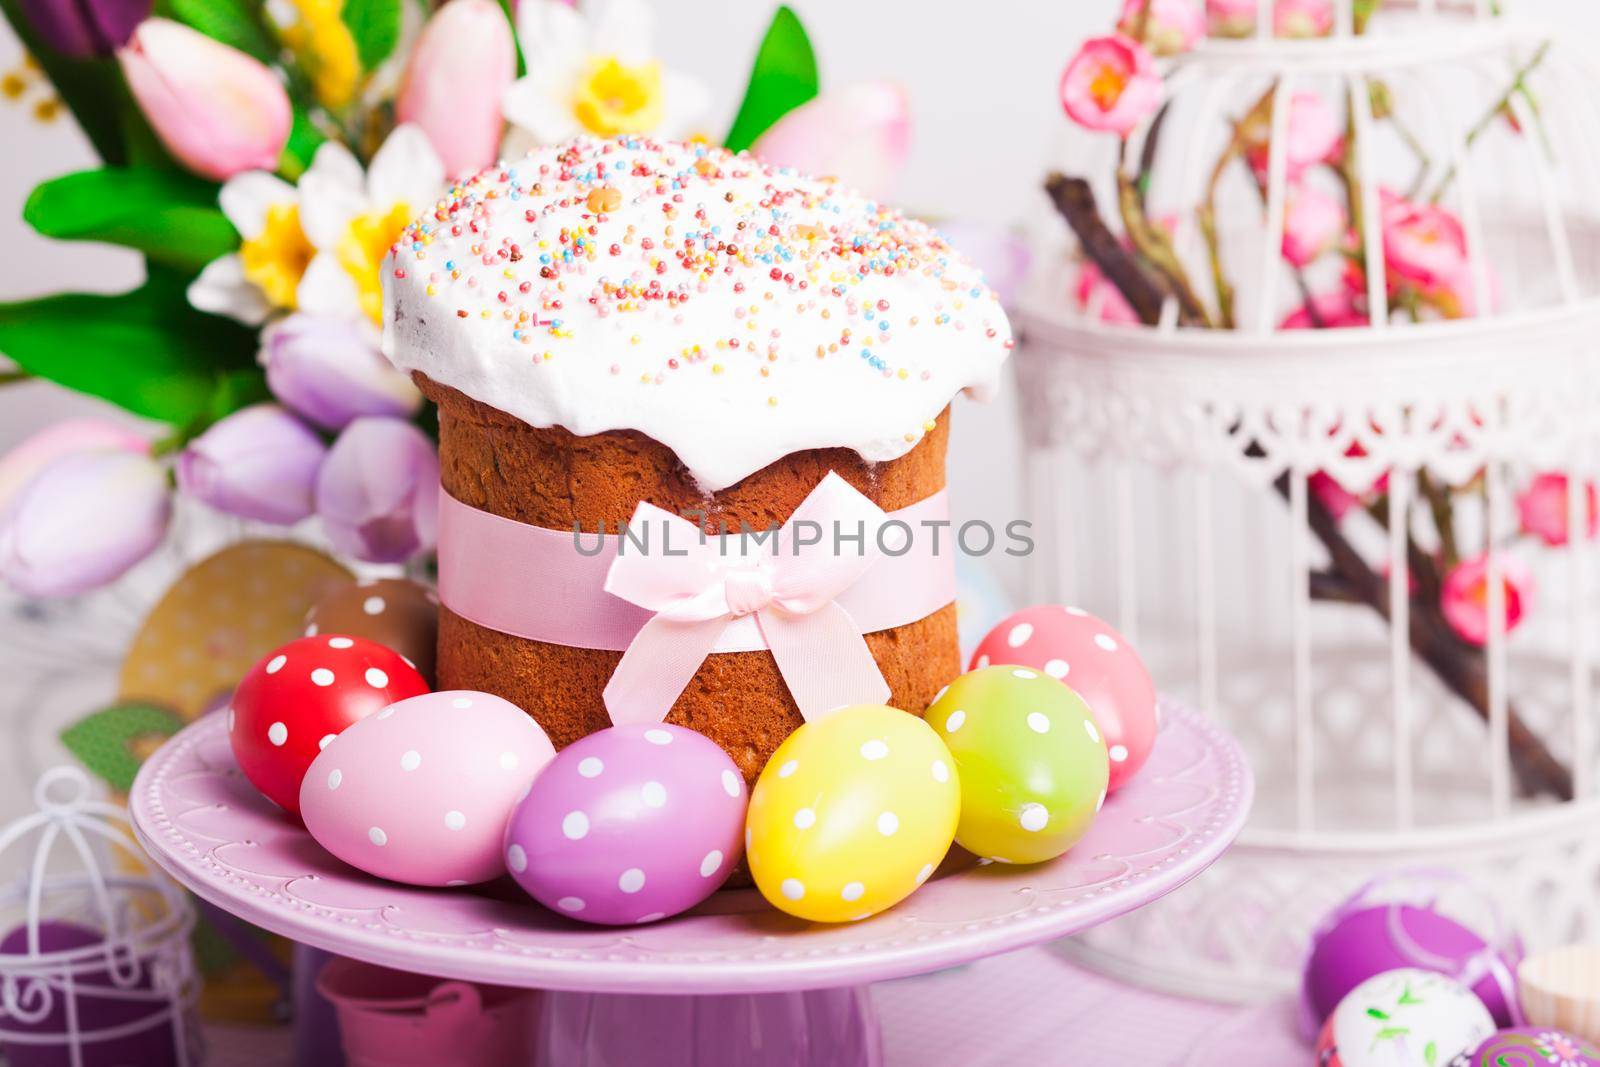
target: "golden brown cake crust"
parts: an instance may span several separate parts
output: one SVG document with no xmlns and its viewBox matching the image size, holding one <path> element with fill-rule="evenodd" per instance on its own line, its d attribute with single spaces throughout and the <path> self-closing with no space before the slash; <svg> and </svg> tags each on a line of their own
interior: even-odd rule
<svg viewBox="0 0 1600 1067">
<path fill-rule="evenodd" d="M 782 523 L 831 469 L 887 511 L 909 506 L 944 488 L 949 409 L 911 453 L 892 461 L 872 465 L 848 448 L 794 453 L 718 493 L 705 493 L 667 447 L 635 431 L 615 431 L 581 438 L 561 428 L 538 429 L 417 373 L 418 387 L 439 406 L 442 482 L 447 492 L 468 505 L 526 523 L 558 529 L 624 522 L 642 499 L 674 512 L 705 510 L 709 527 Z M 622 653 L 552 645 L 491 631 L 442 609 L 437 680 L 441 689 L 472 689 L 500 695 L 530 712 L 558 748 L 609 724 L 600 696 Z M 667 721 L 699 731 L 723 746 L 751 783 L 780 742 L 803 721 L 768 651 L 711 654 L 675 704 Z M 960 669 L 954 604 L 921 620 L 867 636 L 867 642 L 891 690 L 891 704 L 920 714 Z"/>
</svg>

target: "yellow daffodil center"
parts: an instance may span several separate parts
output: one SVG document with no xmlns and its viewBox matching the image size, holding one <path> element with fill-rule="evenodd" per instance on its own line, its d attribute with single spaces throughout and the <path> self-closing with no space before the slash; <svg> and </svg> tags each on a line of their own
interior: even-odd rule
<svg viewBox="0 0 1600 1067">
<path fill-rule="evenodd" d="M 313 92 L 320 104 L 331 110 L 340 110 L 349 104 L 354 97 L 361 75 L 361 65 L 356 44 L 342 17 L 343 0 L 289 0 L 299 19 L 281 28 L 280 35 L 284 43 L 301 61 L 310 74 Z"/>
<path fill-rule="evenodd" d="M 579 79 L 573 99 L 573 112 L 578 121 L 590 132 L 603 137 L 654 130 L 661 122 L 663 111 L 663 80 L 660 64 L 653 61 L 637 65 L 627 65 L 615 56 L 594 56 L 589 58 Z"/>
<path fill-rule="evenodd" d="M 298 206 L 293 202 L 272 205 L 267 209 L 261 233 L 241 244 L 240 253 L 245 278 L 261 290 L 274 307 L 291 309 L 295 307 L 297 286 L 316 251 L 301 228 Z"/>
<path fill-rule="evenodd" d="M 1118 68 L 1110 64 L 1101 64 L 1095 72 L 1089 83 L 1089 91 L 1098 106 L 1103 109 L 1110 109 L 1116 105 L 1127 85 L 1127 76 Z"/>
<path fill-rule="evenodd" d="M 361 310 L 375 323 L 380 323 L 382 314 L 381 263 L 390 248 L 414 217 L 412 209 L 405 202 L 398 202 L 385 209 L 375 210 L 355 217 L 350 222 L 336 249 L 337 261 L 356 284 Z"/>
</svg>

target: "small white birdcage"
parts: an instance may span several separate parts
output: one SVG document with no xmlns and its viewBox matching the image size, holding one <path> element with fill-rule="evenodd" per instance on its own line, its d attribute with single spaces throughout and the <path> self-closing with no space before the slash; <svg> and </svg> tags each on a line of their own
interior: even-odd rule
<svg viewBox="0 0 1600 1067">
<path fill-rule="evenodd" d="M 1308 936 L 1323 913 L 1376 872 L 1399 866 L 1456 866 L 1486 886 L 1532 947 L 1600 936 L 1600 801 L 1594 712 L 1600 619 L 1594 487 L 1600 459 L 1600 82 L 1576 43 L 1517 19 L 1503 0 L 1387 2 L 1358 34 L 1363 5 L 1337 0 L 1331 33 L 1305 41 L 1271 37 L 1273 0 L 1260 1 L 1254 38 L 1205 41 L 1165 69 L 1165 109 L 1125 144 L 1075 141 L 1062 170 L 1085 179 L 1105 219 L 1132 188 L 1149 220 L 1170 219 L 1171 246 L 1201 314 L 1166 286 L 1157 315 L 1106 312 L 1117 294 L 1088 292 L 1079 241 L 1047 255 L 1017 318 L 1029 505 L 1046 547 L 1034 557 L 1030 599 L 1074 600 L 1113 619 L 1145 652 L 1160 685 L 1222 720 L 1250 749 L 1259 780 L 1254 819 L 1234 851 L 1188 891 L 1088 935 L 1073 950 L 1120 974 L 1186 993 L 1245 998 L 1293 987 Z M 1448 212 L 1466 252 L 1453 303 L 1409 299 L 1384 231 L 1392 198 Z M 1295 269 L 1285 258 L 1286 208 L 1316 181 L 1352 207 L 1352 250 Z M 1292 174 L 1296 95 L 1313 93 L 1338 113 L 1343 132 L 1338 165 Z M 1255 159 L 1215 165 L 1253 120 Z M 1340 291 L 1338 323 L 1304 310 L 1316 293 Z"/>
<path fill-rule="evenodd" d="M 76 768 L 58 767 L 43 774 L 35 790 L 37 810 L 0 831 L 0 870 L 10 874 L 20 865 L 20 876 L 0 893 L 0 1052 L 13 1067 L 116 1065 L 120 1067 L 189 1067 L 199 1063 L 198 1034 L 190 1013 L 199 990 L 188 943 L 194 920 L 187 898 L 163 876 L 147 871 L 123 809 L 92 798 L 89 778 Z"/>
</svg>

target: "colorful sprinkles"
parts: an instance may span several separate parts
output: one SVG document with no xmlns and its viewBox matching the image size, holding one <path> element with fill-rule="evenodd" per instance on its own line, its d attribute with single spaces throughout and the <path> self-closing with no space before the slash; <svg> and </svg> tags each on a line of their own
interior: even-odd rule
<svg viewBox="0 0 1600 1067">
<path fill-rule="evenodd" d="M 786 377 L 800 360 L 840 363 L 842 389 L 850 386 L 843 368 L 891 383 L 928 383 L 941 364 L 927 353 L 953 347 L 933 334 L 959 335 L 961 357 L 993 365 L 1012 344 L 1004 313 L 973 267 L 953 252 L 936 230 L 828 180 L 816 180 L 711 146 L 624 137 L 610 140 L 585 139 L 537 151 L 458 183 L 425 215 L 406 229 L 392 249 L 390 290 L 399 313 L 488 323 L 487 344 L 498 350 L 493 331 L 503 331 L 506 350 L 538 366 L 557 363 L 568 353 L 606 352 L 600 367 L 618 381 L 656 387 L 690 374 L 736 386 L 770 410 L 783 406 Z M 605 347 L 568 343 L 604 325 Z M 908 444 L 926 433 L 925 411 L 903 435 Z"/>
</svg>

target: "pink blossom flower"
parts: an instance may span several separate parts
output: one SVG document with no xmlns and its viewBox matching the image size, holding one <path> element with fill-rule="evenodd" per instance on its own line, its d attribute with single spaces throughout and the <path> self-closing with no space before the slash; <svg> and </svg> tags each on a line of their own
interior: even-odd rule
<svg viewBox="0 0 1600 1067">
<path fill-rule="evenodd" d="M 1310 307 L 1304 305 L 1289 314 L 1279 325 L 1279 329 L 1286 331 L 1319 328 L 1335 328 L 1362 327 L 1368 325 L 1368 317 L 1357 303 L 1351 291 L 1342 287 L 1337 290 L 1315 296 Z"/>
<path fill-rule="evenodd" d="M 500 100 L 516 78 L 516 54 L 509 21 L 495 0 L 452 0 L 437 11 L 423 27 L 409 61 L 395 104 L 398 122 L 421 125 L 452 177 L 472 173 L 494 162 L 499 149 L 503 128 Z"/>
<path fill-rule="evenodd" d="M 1471 644 L 1482 645 L 1486 643 L 1490 628 L 1488 609 L 1488 555 L 1484 554 L 1458 563 L 1445 577 L 1441 591 L 1441 610 L 1446 620 L 1459 637 Z M 1504 595 L 1505 619 L 1504 632 L 1509 634 L 1519 625 L 1527 610 L 1533 593 L 1533 578 L 1526 565 L 1514 557 L 1502 556 L 1500 563 Z"/>
<path fill-rule="evenodd" d="M 1388 190 L 1380 190 L 1383 245 L 1390 287 L 1411 286 L 1448 318 L 1470 317 L 1478 313 L 1475 287 L 1464 226 L 1454 213 L 1437 204 L 1416 204 Z"/>
<path fill-rule="evenodd" d="M 1300 90 L 1291 96 L 1285 144 L 1288 180 L 1295 182 L 1310 168 L 1336 157 L 1342 147 L 1342 127 L 1337 112 L 1319 93 Z M 1272 108 L 1257 108 L 1246 120 L 1245 138 L 1247 160 L 1263 181 L 1268 176 L 1272 143 Z"/>
<path fill-rule="evenodd" d="M 1360 506 L 1360 498 L 1345 489 L 1341 483 L 1331 475 L 1323 471 L 1317 471 L 1308 478 L 1307 486 L 1315 500 L 1339 522 L 1350 512 Z"/>
<path fill-rule="evenodd" d="M 1075 296 L 1079 309 L 1097 318 L 1099 322 L 1121 325 L 1138 325 L 1141 319 L 1117 287 L 1108 279 L 1094 262 L 1086 260 L 1079 269 L 1075 290 Z"/>
<path fill-rule="evenodd" d="M 1334 11 L 1333 0 L 1276 0 L 1274 11 L 1274 32 L 1276 36 L 1286 38 L 1310 38 L 1327 36 L 1331 33 L 1334 21 Z"/>
<path fill-rule="evenodd" d="M 1206 0 L 1206 11 L 1210 35 L 1215 37 L 1238 38 L 1249 36 L 1255 32 L 1258 7 L 1256 0 Z"/>
<path fill-rule="evenodd" d="M 835 178 L 869 197 L 889 198 L 910 152 L 912 115 L 904 88 L 887 82 L 868 82 L 824 93 L 783 116 L 754 143 L 751 153 L 775 165 L 792 167 L 803 173 Z"/>
<path fill-rule="evenodd" d="M 185 25 L 167 19 L 151 18 L 140 24 L 118 56 L 128 87 L 157 136 L 180 163 L 200 176 L 221 181 L 247 170 L 275 170 L 291 130 L 291 101 L 279 77 L 260 62 Z"/>
<path fill-rule="evenodd" d="M 1294 266 L 1303 268 L 1335 247 L 1347 230 L 1348 223 L 1343 203 L 1340 199 L 1312 186 L 1302 185 L 1291 191 L 1286 209 L 1282 251 L 1285 258 Z"/>
<path fill-rule="evenodd" d="M 1148 50 L 1128 37 L 1119 34 L 1087 40 L 1064 70 L 1060 84 L 1060 100 L 1069 117 L 1087 129 L 1113 132 L 1124 138 L 1160 107 L 1163 90 L 1162 79 Z"/>
<path fill-rule="evenodd" d="M 1189 51 L 1206 32 L 1206 24 L 1198 6 L 1191 0 L 1125 0 L 1121 17 L 1117 28 L 1120 33 L 1131 39 L 1140 40 L 1140 22 L 1144 20 L 1143 42 L 1158 56 L 1170 56 Z"/>
<path fill-rule="evenodd" d="M 1569 539 L 1569 477 L 1563 473 L 1547 472 L 1538 475 L 1515 499 L 1522 531 L 1539 538 L 1547 545 L 1557 547 L 1566 545 Z M 1594 484 L 1586 485 L 1587 524 L 1587 539 L 1593 539 L 1600 530 L 1600 497 Z"/>
</svg>

